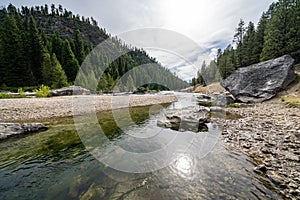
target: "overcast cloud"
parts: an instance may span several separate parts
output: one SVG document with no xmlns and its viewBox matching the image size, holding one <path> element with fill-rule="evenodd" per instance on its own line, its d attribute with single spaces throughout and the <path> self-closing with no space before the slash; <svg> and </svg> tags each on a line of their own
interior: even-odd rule
<svg viewBox="0 0 300 200">
<path fill-rule="evenodd" d="M 195 68 L 200 67 L 204 59 L 214 58 L 217 48 L 225 48 L 227 44 L 231 43 L 235 28 L 241 18 L 247 23 L 250 21 L 257 23 L 263 11 L 266 11 L 273 0 L 141 0 L 91 0 L 87 1 L 77 0 L 66 0 L 62 1 L 56 0 L 51 1 L 47 0 L 10 1 L 2 0 L 0 5 L 5 6 L 11 3 L 18 7 L 22 5 L 30 6 L 48 4 L 59 4 L 71 11 L 82 16 L 95 18 L 99 23 L 100 27 L 104 28 L 113 35 L 118 35 L 125 32 L 137 29 L 146 28 L 161 28 L 170 30 L 186 36 L 199 45 L 199 47 L 193 49 L 189 49 L 190 53 L 184 56 L 188 55 L 191 57 L 182 59 L 179 55 L 175 55 L 157 49 L 145 48 L 151 56 L 155 56 L 163 65 L 177 72 L 179 76 L 187 80 L 196 74 Z M 181 48 L 182 44 L 177 46 Z"/>
</svg>

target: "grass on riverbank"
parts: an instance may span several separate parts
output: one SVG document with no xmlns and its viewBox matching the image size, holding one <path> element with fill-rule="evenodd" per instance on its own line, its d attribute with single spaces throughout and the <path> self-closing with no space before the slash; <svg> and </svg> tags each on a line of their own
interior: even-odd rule
<svg viewBox="0 0 300 200">
<path fill-rule="evenodd" d="M 20 94 L 0 94 L 0 99 L 4 99 L 19 98 L 26 98 L 26 95 Z"/>
<path fill-rule="evenodd" d="M 289 105 L 294 106 L 300 106 L 300 97 L 299 95 L 297 96 L 283 96 L 281 97 L 282 101 L 283 101 Z"/>
</svg>

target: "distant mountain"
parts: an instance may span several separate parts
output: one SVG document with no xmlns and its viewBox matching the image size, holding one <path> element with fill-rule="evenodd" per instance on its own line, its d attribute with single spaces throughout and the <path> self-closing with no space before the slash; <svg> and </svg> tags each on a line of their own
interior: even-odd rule
<svg viewBox="0 0 300 200">
<path fill-rule="evenodd" d="M 125 54 L 110 62 L 109 50 L 94 53 L 91 65 L 94 65 L 87 71 L 80 73 L 79 83 L 91 89 L 97 89 L 103 91 L 110 91 L 117 86 L 117 89 L 122 91 L 137 89 L 139 85 L 139 80 L 148 80 L 149 84 L 141 85 L 146 88 L 158 90 L 171 88 L 176 89 L 186 87 L 187 83 L 180 79 L 168 70 L 164 68 L 157 62 L 155 58 L 149 57 L 144 50 L 129 46 L 125 44 L 120 40 L 110 35 L 103 29 L 98 26 L 97 21 L 92 18 L 87 18 L 76 15 L 64 8 L 60 4 L 57 8 L 53 3 L 51 6 L 45 5 L 28 8 L 28 7 L 17 8 L 11 4 L 6 8 L 0 8 L 0 86 L 5 87 L 13 87 L 34 86 L 45 84 L 54 88 L 61 87 L 66 85 L 73 84 L 75 79 L 78 74 L 80 66 L 93 49 L 100 43 L 107 40 L 114 50 Z M 145 64 L 151 64 L 157 67 L 150 70 L 137 71 L 128 74 L 133 68 Z M 163 80 L 162 83 L 166 83 L 167 87 L 151 82 L 151 80 Z M 87 84 L 92 80 L 93 84 Z M 158 69 L 159 73 L 153 72 Z"/>
</svg>

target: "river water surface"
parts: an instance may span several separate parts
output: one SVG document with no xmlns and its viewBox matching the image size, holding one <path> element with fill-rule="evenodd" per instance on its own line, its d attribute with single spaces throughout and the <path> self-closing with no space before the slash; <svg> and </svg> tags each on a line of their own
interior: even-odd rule
<svg viewBox="0 0 300 200">
<path fill-rule="evenodd" d="M 163 111 L 157 106 L 130 109 L 129 112 L 134 123 L 120 129 L 115 121 L 112 112 L 104 112 L 97 115 L 102 129 L 109 140 L 99 147 L 99 157 L 95 158 L 87 149 L 78 134 L 71 119 L 61 119 L 56 122 L 52 121 L 48 131 L 19 138 L 13 138 L 0 143 L 0 199 L 151 199 L 155 200 L 168 199 L 281 199 L 273 185 L 265 178 L 253 172 L 254 166 L 249 158 L 242 154 L 227 150 L 225 145 L 221 139 L 221 133 L 218 127 L 213 124 L 208 124 L 209 132 L 196 133 L 190 132 L 178 132 L 157 127 L 156 121 Z M 197 104 L 192 94 L 178 94 L 179 101 L 167 106 L 167 109 L 182 108 Z M 128 153 L 115 153 L 116 146 Z M 128 109 L 118 111 L 120 117 L 122 112 L 128 112 Z M 85 131 L 87 134 L 92 131 L 87 127 Z M 151 158 L 149 153 L 158 152 Z M 137 159 L 132 155 L 142 155 Z M 141 163 L 141 156 L 145 162 Z"/>
</svg>

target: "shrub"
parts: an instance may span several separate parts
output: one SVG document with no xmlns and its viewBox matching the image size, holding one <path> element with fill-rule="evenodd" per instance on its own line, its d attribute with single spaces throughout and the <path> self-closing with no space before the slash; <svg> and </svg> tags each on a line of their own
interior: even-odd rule
<svg viewBox="0 0 300 200">
<path fill-rule="evenodd" d="M 22 88 L 18 88 L 18 91 L 20 98 L 25 98 L 26 96 L 26 95 L 23 89 Z"/>
<path fill-rule="evenodd" d="M 36 94 L 36 97 L 48 97 L 52 96 L 50 92 L 50 87 L 43 85 L 41 85 L 39 89 L 35 90 Z"/>
</svg>

